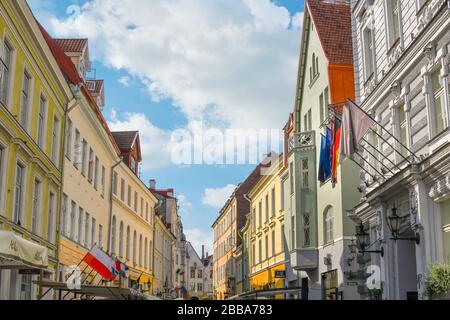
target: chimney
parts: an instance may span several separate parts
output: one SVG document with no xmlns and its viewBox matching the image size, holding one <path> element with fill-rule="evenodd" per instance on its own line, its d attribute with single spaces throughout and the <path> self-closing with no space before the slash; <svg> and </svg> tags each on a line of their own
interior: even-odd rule
<svg viewBox="0 0 450 320">
<path fill-rule="evenodd" d="M 152 190 L 156 190 L 156 181 L 155 179 L 151 179 L 149 184 L 149 188 Z"/>
<path fill-rule="evenodd" d="M 167 191 L 167 195 L 171 197 L 175 196 L 174 195 L 174 190 L 172 189 L 168 189 Z"/>
<path fill-rule="evenodd" d="M 202 245 L 202 260 L 206 259 L 205 258 L 205 254 L 204 256 L 205 252 L 205 247 L 206 246 Z"/>
</svg>

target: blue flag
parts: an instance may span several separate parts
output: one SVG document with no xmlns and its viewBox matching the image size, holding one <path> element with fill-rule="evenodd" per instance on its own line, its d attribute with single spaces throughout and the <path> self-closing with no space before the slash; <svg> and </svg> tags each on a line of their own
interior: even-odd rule
<svg viewBox="0 0 450 320">
<path fill-rule="evenodd" d="M 329 178 L 330 180 L 332 172 L 331 161 L 331 131 L 328 127 L 326 135 L 321 135 L 321 149 L 319 167 L 319 181 L 323 183 L 325 183 Z"/>
</svg>

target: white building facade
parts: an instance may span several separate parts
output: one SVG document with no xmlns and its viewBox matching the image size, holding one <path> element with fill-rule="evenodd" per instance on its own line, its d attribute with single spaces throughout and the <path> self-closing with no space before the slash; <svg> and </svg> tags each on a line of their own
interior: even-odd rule
<svg viewBox="0 0 450 320">
<path fill-rule="evenodd" d="M 376 120 L 375 134 L 371 131 L 366 139 L 371 143 L 364 146 L 369 152 L 364 152 L 366 172 L 361 172 L 363 201 L 349 214 L 371 238 L 368 245 L 373 253 L 363 253 L 360 248 L 357 258 L 361 270 L 376 272 L 369 279 L 374 281 L 360 280 L 359 292 L 362 298 L 373 297 L 373 291 L 379 291 L 378 297 L 384 299 L 426 299 L 426 279 L 429 267 L 434 264 L 447 261 L 450 257 L 450 129 L 449 65 L 450 61 L 450 3 L 444 0 L 351 0 L 356 91 L 356 103 Z M 399 217 L 399 229 L 392 224 L 395 211 Z"/>
</svg>

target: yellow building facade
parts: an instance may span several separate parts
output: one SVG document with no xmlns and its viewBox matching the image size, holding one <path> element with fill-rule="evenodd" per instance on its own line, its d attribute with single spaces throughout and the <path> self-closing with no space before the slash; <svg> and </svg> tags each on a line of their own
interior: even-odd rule
<svg viewBox="0 0 450 320">
<path fill-rule="evenodd" d="M 250 277 L 249 282 L 250 291 L 255 291 L 271 289 L 280 289 L 285 287 L 285 270 L 286 257 L 284 247 L 284 203 L 283 205 L 284 193 L 280 176 L 284 168 L 281 156 L 280 163 L 260 179 L 258 183 L 249 191 L 248 196 L 251 200 L 251 211 L 248 217 L 249 221 L 245 232 L 248 237 L 248 248 L 249 270 Z M 275 298 L 281 298 L 284 296 L 278 296 Z"/>
<path fill-rule="evenodd" d="M 59 221 L 59 214 L 61 207 L 61 196 L 64 138 L 66 110 L 74 103 L 72 94 L 25 0 L 6 0 L 0 2 L 0 231 L 5 238 L 9 235 L 15 239 L 14 244 L 19 243 L 31 250 L 39 250 L 42 263 L 33 263 L 27 258 L 19 259 L 12 254 L 2 260 L 0 294 L 0 299 L 36 299 L 43 292 L 32 282 L 41 278 L 56 279 L 58 261 Z M 18 246 L 15 248 L 18 255 L 23 254 Z M 44 298 L 53 298 L 51 292 Z"/>
</svg>

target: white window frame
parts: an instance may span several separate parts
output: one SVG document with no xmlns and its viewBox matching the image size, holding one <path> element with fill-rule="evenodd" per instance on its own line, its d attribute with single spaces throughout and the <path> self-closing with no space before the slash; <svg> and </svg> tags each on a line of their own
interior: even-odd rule
<svg viewBox="0 0 450 320">
<path fill-rule="evenodd" d="M 58 167 L 59 167 L 59 157 L 60 159 L 59 150 L 60 135 L 61 125 L 61 121 L 57 114 L 56 115 L 56 111 L 53 118 L 52 140 L 52 153 L 51 158 L 54 164 Z"/>
<path fill-rule="evenodd" d="M 62 208 L 61 227 L 61 231 L 62 235 L 67 236 L 67 229 L 69 214 L 69 201 L 68 197 L 64 192 L 63 195 Z"/>
<path fill-rule="evenodd" d="M 36 142 L 41 149 L 45 152 L 46 140 L 46 130 L 47 118 L 49 103 L 49 101 L 45 94 L 41 91 L 39 96 L 38 113 L 38 120 L 36 138 Z M 42 123 L 41 122 L 41 110 L 42 104 L 43 100 L 44 102 L 43 106 Z"/>
<path fill-rule="evenodd" d="M 6 176 L 7 176 L 6 172 L 8 164 L 7 162 L 8 156 L 8 151 L 7 144 L 2 141 L 4 140 L 0 140 L 0 215 L 5 215 L 4 208 L 4 203 L 6 192 L 5 193 L 6 184 L 5 186 L 6 180 Z"/>
<path fill-rule="evenodd" d="M 27 179 L 25 178 L 27 175 L 27 168 L 23 160 L 17 159 L 15 163 L 14 187 L 13 208 L 13 214 L 12 219 L 14 223 L 18 224 L 19 220 L 21 226 L 24 227 L 24 222 L 23 220 L 24 216 L 24 212 L 25 206 L 23 202 L 26 192 L 26 183 Z M 22 170 L 20 193 L 20 197 L 19 201 L 20 203 L 19 207 L 18 212 L 16 212 L 17 192 L 17 176 L 18 168 L 19 166 Z"/>
<path fill-rule="evenodd" d="M 70 203 L 70 223 L 69 238 L 75 241 L 75 237 L 77 222 L 77 205 L 75 201 L 71 200 Z"/>
<path fill-rule="evenodd" d="M 18 116 L 18 120 L 21 124 L 24 130 L 28 132 L 30 120 L 31 117 L 27 116 L 32 113 L 33 97 L 34 97 L 33 93 L 34 89 L 34 79 L 31 72 L 30 72 L 28 67 L 24 65 L 24 69 L 22 75 L 22 85 L 21 89 L 20 102 L 19 104 L 20 108 Z M 24 92 L 25 77 L 27 76 L 29 80 L 27 92 Z M 27 98 L 26 104 L 24 106 L 24 93 L 26 94 Z"/>
<path fill-rule="evenodd" d="M 66 157 L 70 160 L 72 159 L 72 149 L 73 131 L 73 123 L 70 117 L 67 121 L 66 138 L 66 148 L 65 153 Z"/>
<path fill-rule="evenodd" d="M 47 239 L 50 243 L 54 243 L 55 238 L 56 224 L 55 225 L 56 217 L 56 204 L 57 202 L 56 193 L 52 188 L 48 193 L 48 198 L 47 219 Z"/>
<path fill-rule="evenodd" d="M 403 32 L 402 19 L 402 15 L 401 0 L 396 0 L 384 0 L 384 5 L 386 32 L 386 41 L 388 53 L 394 46 L 396 46 L 399 42 L 401 47 L 403 47 Z M 394 21 L 394 14 L 392 5 L 394 1 L 395 1 L 397 5 L 397 21 Z M 395 37 L 395 23 L 398 23 L 398 37 Z"/>
<path fill-rule="evenodd" d="M 4 106 L 10 111 L 12 107 L 11 100 L 12 102 L 12 94 L 13 86 L 15 78 L 16 58 L 16 48 L 11 40 L 5 29 L 0 49 L 0 56 L 4 57 L 3 56 L 3 49 L 6 44 L 10 49 L 11 55 L 10 60 L 10 64 L 8 68 L 8 76 L 7 83 L 6 98 L 4 102 Z M 0 68 L 4 67 L 1 63 Z M 0 99 L 0 103 L 2 103 L 1 101 Z"/>
<path fill-rule="evenodd" d="M 33 189 L 32 204 L 31 219 L 30 228 L 31 232 L 35 234 L 40 236 L 41 234 L 42 209 L 43 191 L 43 177 L 35 176 L 33 180 Z M 39 182 L 39 187 L 38 194 L 36 194 L 36 182 Z"/>
<path fill-rule="evenodd" d="M 370 21 L 361 27 L 360 32 L 360 37 L 362 52 L 363 69 L 364 83 L 366 83 L 372 79 L 376 79 L 377 68 L 376 63 L 375 35 L 375 30 Z M 369 48 L 367 47 L 366 38 L 366 33 L 370 30 L 371 35 L 372 49 L 372 57 L 370 57 L 368 52 Z M 367 67 L 368 65 L 367 61 L 371 58 L 372 62 L 372 69 L 370 73 Z"/>
</svg>

